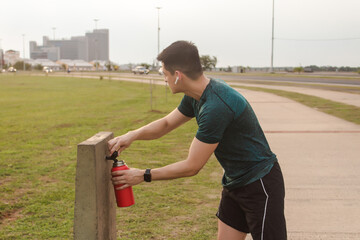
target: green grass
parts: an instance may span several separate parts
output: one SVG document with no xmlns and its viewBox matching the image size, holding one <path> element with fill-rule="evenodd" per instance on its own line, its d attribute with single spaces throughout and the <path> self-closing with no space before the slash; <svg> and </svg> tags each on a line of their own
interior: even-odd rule
<svg viewBox="0 0 360 240">
<path fill-rule="evenodd" d="M 346 86 L 342 85 L 338 86 L 339 85 L 318 84 L 314 83 L 307 83 L 287 82 L 279 82 L 265 81 L 261 81 L 257 80 L 257 81 L 246 80 L 242 80 L 241 83 L 256 84 L 266 85 L 271 86 L 281 86 L 300 87 L 316 89 L 327 90 L 342 92 L 345 92 L 355 94 L 360 94 L 360 87 L 354 86 L 355 85 L 350 86 Z M 241 86 L 233 84 L 235 82 L 229 82 L 227 83 L 234 86 L 232 87 L 243 87 Z M 257 90 L 263 91 L 266 88 L 259 89 L 260 87 Z"/>
<path fill-rule="evenodd" d="M 92 79 L 0 75 L 0 239 L 72 239 L 73 229 L 76 159 L 77 144 L 101 131 L 112 131 L 115 135 L 119 135 L 164 116 L 178 105 L 182 97 L 168 92 L 166 101 L 164 86 L 153 86 L 153 111 L 150 111 L 150 89 L 148 84 Z M 222 171 L 216 160 L 212 158 L 201 172 L 196 177 L 142 184 L 134 187 L 136 202 L 134 206 L 124 209 L 117 209 L 117 221 L 118 239 L 215 239 L 217 228 L 215 215 L 220 197 Z M 187 155 L 188 148 L 197 128 L 195 120 L 185 125 L 159 140 L 136 142 L 121 155 L 130 167 L 145 168 L 153 168 L 184 159 Z"/>
<path fill-rule="evenodd" d="M 239 88 L 243 88 L 251 90 L 260 91 L 276 94 L 276 95 L 288 98 L 320 111 L 330 114 L 348 121 L 358 124 L 360 124 L 360 108 L 358 107 L 333 101 L 314 96 L 281 90 L 271 89 L 256 87 L 246 87 L 242 86 Z M 238 85 L 233 87 L 239 87 Z"/>
<path fill-rule="evenodd" d="M 284 77 L 289 77 L 289 76 L 297 78 L 310 78 L 327 79 L 325 78 L 335 79 L 342 78 L 340 79 L 354 80 L 358 81 L 360 79 L 358 75 L 354 74 L 348 76 L 339 74 L 339 75 L 329 72 L 328 74 L 324 75 L 319 75 L 315 72 L 311 74 L 300 74 L 292 72 L 285 72 L 287 73 L 281 72 L 276 73 L 264 72 L 247 72 L 243 73 L 225 72 L 215 72 L 209 71 L 211 72 L 204 72 L 208 75 L 216 75 L 223 76 L 221 75 L 236 76 L 266 76 L 277 77 L 281 78 Z"/>
</svg>

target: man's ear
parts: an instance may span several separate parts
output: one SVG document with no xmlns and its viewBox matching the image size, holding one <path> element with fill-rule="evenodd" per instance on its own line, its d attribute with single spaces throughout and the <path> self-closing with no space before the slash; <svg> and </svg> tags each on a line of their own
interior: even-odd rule
<svg viewBox="0 0 360 240">
<path fill-rule="evenodd" d="M 178 71 L 175 71 L 175 74 L 178 79 L 179 77 L 179 80 L 181 80 L 183 76 L 182 77 L 182 72 Z"/>
</svg>

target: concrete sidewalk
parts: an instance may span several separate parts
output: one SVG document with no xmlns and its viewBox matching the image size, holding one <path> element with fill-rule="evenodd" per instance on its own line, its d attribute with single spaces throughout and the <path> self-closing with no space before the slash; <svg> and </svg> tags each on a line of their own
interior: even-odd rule
<svg viewBox="0 0 360 240">
<path fill-rule="evenodd" d="M 238 89 L 249 101 L 254 108 L 272 149 L 277 155 L 284 174 L 286 189 L 286 204 L 285 208 L 288 232 L 288 239 L 299 240 L 322 239 L 326 240 L 339 239 L 360 239 L 360 225 L 357 220 L 360 213 L 360 126 L 315 110 L 288 99 L 267 93 L 242 89 Z M 252 238 L 248 235 L 247 240 Z"/>
<path fill-rule="evenodd" d="M 260 84 L 252 84 L 233 82 L 227 82 L 233 86 L 237 86 L 241 87 L 242 86 L 255 87 L 273 89 L 281 90 L 300 93 L 315 96 L 326 99 L 355 106 L 360 107 L 360 94 L 355 94 L 343 92 L 327 90 L 313 88 L 309 87 L 310 88 L 291 86 L 270 85 Z"/>
</svg>

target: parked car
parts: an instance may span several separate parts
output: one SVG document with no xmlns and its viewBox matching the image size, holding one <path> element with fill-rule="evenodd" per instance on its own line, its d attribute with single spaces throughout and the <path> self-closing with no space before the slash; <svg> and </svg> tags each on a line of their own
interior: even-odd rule
<svg viewBox="0 0 360 240">
<path fill-rule="evenodd" d="M 138 66 L 133 69 L 132 70 L 133 73 L 135 74 L 139 73 L 137 74 L 148 74 L 150 71 L 143 66 Z"/>
<path fill-rule="evenodd" d="M 16 68 L 12 67 L 9 67 L 8 70 L 8 72 L 16 72 L 17 71 Z"/>
<path fill-rule="evenodd" d="M 43 71 L 46 73 L 50 73 L 54 71 L 50 68 L 48 67 L 43 67 Z"/>
</svg>

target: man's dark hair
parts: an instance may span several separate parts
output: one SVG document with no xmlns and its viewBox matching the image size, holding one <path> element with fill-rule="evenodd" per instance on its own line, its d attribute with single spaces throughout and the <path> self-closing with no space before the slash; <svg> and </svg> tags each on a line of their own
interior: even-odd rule
<svg viewBox="0 0 360 240">
<path fill-rule="evenodd" d="M 162 51 L 158 56 L 156 60 L 163 62 L 165 69 L 173 75 L 176 70 L 183 72 L 188 77 L 191 79 L 196 79 L 201 76 L 203 72 L 198 51 L 197 47 L 191 42 L 185 41 L 178 41 L 173 43 Z"/>
</svg>

